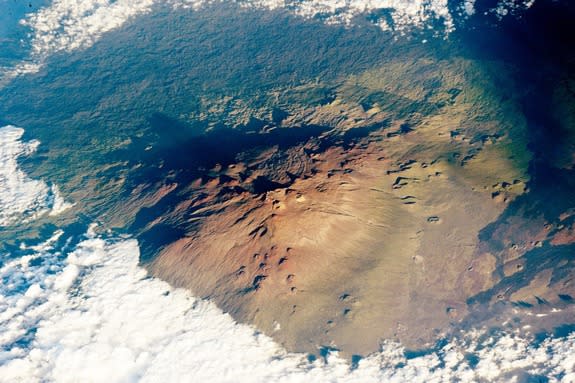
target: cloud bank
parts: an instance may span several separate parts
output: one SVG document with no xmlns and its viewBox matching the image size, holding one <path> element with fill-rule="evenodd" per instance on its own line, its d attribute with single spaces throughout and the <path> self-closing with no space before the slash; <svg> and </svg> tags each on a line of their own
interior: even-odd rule
<svg viewBox="0 0 575 383">
<path fill-rule="evenodd" d="M 575 382 L 575 333 L 563 338 L 549 338 L 538 344 L 514 334 L 491 335 L 479 330 L 452 339 L 439 349 L 416 357 L 408 357 L 400 344 L 389 342 L 383 344 L 381 351 L 361 360 L 353 368 L 334 352 L 315 360 L 308 359 L 307 355 L 290 353 L 250 326 L 237 324 L 213 304 L 193 297 L 188 291 L 172 288 L 166 283 L 148 276 L 146 271 L 138 265 L 139 253 L 137 240 L 110 234 L 97 236 L 93 226 L 81 237 L 58 229 L 42 243 L 32 246 L 22 243 L 17 254 L 2 254 L 0 272 L 0 383 L 27 382 L 178 382 L 183 381 L 236 382 L 431 382 L 524 381 L 540 378 L 553 382 Z M 9 216 L 12 221 L 19 214 L 26 218 L 31 217 L 31 201 L 43 201 L 49 188 L 41 181 L 29 179 L 17 166 L 16 158 L 34 150 L 38 142 L 21 142 L 23 129 L 5 126 L 0 131 L 2 180 L 10 188 L 2 189 L 2 198 L 17 207 Z"/>
<path fill-rule="evenodd" d="M 364 359 L 353 369 L 335 354 L 310 362 L 305 355 L 288 353 L 270 339 L 246 325 L 239 325 L 212 304 L 195 298 L 184 290 L 172 288 L 164 282 L 147 277 L 146 271 L 138 266 L 138 243 L 133 239 L 111 238 L 105 239 L 90 233 L 76 246 L 66 253 L 56 247 L 64 234 L 60 231 L 45 243 L 32 248 L 22 247 L 28 254 L 3 266 L 0 270 L 0 277 L 10 282 L 1 288 L 0 310 L 0 382 L 168 382 L 191 381 L 230 382 L 419 382 L 494 381 L 546 377 L 552 382 L 575 382 L 575 333 L 565 338 L 549 339 L 536 346 L 517 336 L 488 337 L 480 341 L 481 332 L 470 334 L 461 339 L 454 339 L 439 350 L 409 360 L 399 344 L 388 343 L 383 346 L 381 352 Z"/>
<path fill-rule="evenodd" d="M 20 22 L 30 29 L 31 50 L 29 59 L 3 74 L 3 83 L 19 75 L 37 72 L 49 56 L 58 52 L 67 52 L 90 47 L 104 34 L 119 28 L 136 17 L 153 11 L 155 7 L 159 7 L 170 4 L 176 11 L 183 8 L 198 9 L 207 4 L 222 3 L 227 0 L 138 0 L 53 0 L 49 5 L 29 15 Z M 284 9 L 296 15 L 306 18 L 320 19 L 329 24 L 338 24 L 351 25 L 356 17 L 370 16 L 370 20 L 384 30 L 391 31 L 401 34 L 413 28 L 430 29 L 440 26 L 439 34 L 446 35 L 455 29 L 454 19 L 469 17 L 475 13 L 475 0 L 463 0 L 459 6 L 450 12 L 449 0 L 235 0 L 229 1 L 244 7 L 262 9 Z M 509 14 L 515 14 L 532 6 L 535 0 L 500 0 L 491 11 L 501 18 Z"/>
<path fill-rule="evenodd" d="M 20 140 L 25 130 L 12 126 L 0 127 L 0 228 L 19 222 L 26 222 L 37 218 L 45 214 L 55 215 L 65 210 L 70 206 L 62 199 L 56 186 L 49 186 L 43 181 L 30 179 L 25 173 L 18 168 L 17 160 L 34 152 L 40 143 L 34 140 L 23 144 Z"/>
<path fill-rule="evenodd" d="M 78 0 L 55 0 L 47 7 L 43 8 L 21 22 L 32 30 L 32 55 L 42 57 L 55 52 L 64 51 L 70 51 L 91 46 L 96 41 L 105 33 L 120 27 L 132 17 L 149 12 L 155 0 L 141 0 L 137 1 L 121 0 L 92 0 L 88 1 Z"/>
</svg>

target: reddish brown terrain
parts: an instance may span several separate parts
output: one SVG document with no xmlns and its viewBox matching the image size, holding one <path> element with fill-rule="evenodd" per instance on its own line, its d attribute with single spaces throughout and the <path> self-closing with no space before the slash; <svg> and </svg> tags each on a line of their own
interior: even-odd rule
<svg viewBox="0 0 575 383">
<path fill-rule="evenodd" d="M 192 115 L 181 121 L 157 114 L 150 121 L 152 129 L 118 144 L 117 161 L 94 171 L 114 173 L 107 183 L 95 183 L 83 174 L 71 182 L 86 185 L 69 194 L 79 210 L 105 201 L 100 218 L 110 226 L 125 227 L 139 239 L 142 264 L 155 276 L 211 300 L 240 322 L 249 323 L 292 350 L 316 353 L 321 346 L 340 348 L 346 356 L 377 351 L 384 339 L 398 340 L 410 348 L 428 347 L 447 332 L 470 326 L 522 322 L 545 330 L 570 320 L 574 291 L 572 257 L 574 253 L 573 164 L 562 160 L 546 169 L 528 148 L 529 128 L 515 98 L 501 93 L 495 85 L 511 81 L 505 69 L 495 64 L 456 58 L 439 61 L 423 55 L 409 62 L 392 60 L 379 68 L 345 78 L 321 95 L 322 84 L 312 83 L 272 92 L 268 97 L 274 101 L 259 108 L 250 107 L 249 100 L 211 100 L 207 115 Z M 232 128 L 210 125 L 197 131 L 188 126 L 210 115 L 225 117 Z M 557 149 L 571 153 L 573 140 L 565 140 Z M 129 151 L 129 160 L 122 159 L 122 150 Z"/>
<path fill-rule="evenodd" d="M 468 316 L 468 299 L 493 286 L 498 259 L 482 250 L 478 234 L 526 190 L 528 155 L 509 157 L 508 152 L 525 146 L 523 122 L 498 121 L 486 94 L 474 95 L 476 90 L 447 70 L 447 81 L 454 85 L 433 97 L 446 99 L 447 106 L 425 116 L 400 118 L 375 103 L 368 105 L 353 102 L 348 84 L 343 85 L 338 96 L 326 104 L 284 115 L 281 121 L 261 123 L 252 139 L 260 142 L 238 150 L 235 154 L 185 177 L 175 175 L 173 183 L 165 182 L 145 201 L 149 207 L 136 217 L 144 260 L 153 275 L 212 300 L 239 321 L 251 323 L 293 350 L 315 352 L 320 345 L 341 348 L 348 354 L 365 354 L 377 350 L 382 339 L 396 339 L 411 347 L 424 347 Z M 384 73 L 365 73 L 363 81 L 371 87 L 386 86 Z M 424 97 L 415 89 L 392 89 L 411 101 Z M 467 66 L 471 74 L 476 69 L 468 63 L 457 62 L 450 65 Z M 419 70 L 427 68 L 428 63 L 417 63 Z M 396 69 L 407 76 L 409 67 Z M 142 196 L 142 189 L 136 189 L 133 196 Z"/>
<path fill-rule="evenodd" d="M 153 14 L 79 52 L 60 52 L 48 70 L 17 78 L 0 93 L 0 117 L 27 130 L 22 142 L 41 141 L 34 156 L 19 159 L 19 165 L 28 176 L 57 185 L 64 199 L 74 206 L 55 217 L 46 214 L 34 222 L 0 231 L 0 253 L 11 253 L 25 242 L 36 243 L 60 226 L 80 237 L 94 221 L 102 230 L 138 239 L 141 265 L 153 276 L 212 301 L 238 321 L 249 324 L 291 350 L 317 354 L 321 346 L 340 349 L 345 357 L 375 353 L 385 340 L 398 340 L 408 349 L 430 348 L 447 333 L 475 334 L 495 328 L 509 333 L 555 331 L 558 325 L 573 326 L 575 315 L 575 62 L 569 30 L 573 20 L 561 12 L 525 14 L 525 18 L 480 11 L 445 37 L 431 30 L 401 34 L 382 32 L 367 19 L 354 26 L 325 25 L 322 20 L 305 20 L 282 11 L 254 13 L 235 4 L 228 9 L 218 2 L 212 9 Z M 387 18 L 389 10 L 382 9 L 373 17 Z M 489 15 L 494 23 L 478 20 Z"/>
</svg>

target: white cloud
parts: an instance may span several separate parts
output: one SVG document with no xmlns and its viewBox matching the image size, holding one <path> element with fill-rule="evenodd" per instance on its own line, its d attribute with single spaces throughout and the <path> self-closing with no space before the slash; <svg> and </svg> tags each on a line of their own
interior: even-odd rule
<svg viewBox="0 0 575 383">
<path fill-rule="evenodd" d="M 548 376 L 551 382 L 575 382 L 575 334 L 559 339 L 548 338 L 539 345 L 512 334 L 480 340 L 483 333 L 478 331 L 451 340 L 446 346 L 427 355 L 407 359 L 400 344 L 389 342 L 383 344 L 381 351 L 360 361 L 355 370 L 335 354 L 330 354 L 325 362 L 321 359 L 309 363 L 305 355 L 289 353 L 250 326 L 238 324 L 211 303 L 197 299 L 185 290 L 172 288 L 166 283 L 148 276 L 146 271 L 138 266 L 139 250 L 135 239 L 98 237 L 92 226 L 84 237 L 76 239 L 59 229 L 44 243 L 33 246 L 21 244 L 18 254 L 4 254 L 0 270 L 0 382 L 178 382 L 182 381 L 237 382 L 435 382 L 491 380 L 507 380 L 525 373 Z M 5 127 L 0 130 L 0 179 L 4 182 L 0 199 L 4 205 L 2 219 L 12 221 L 18 216 L 29 219 L 40 211 L 49 211 L 49 205 L 43 204 L 51 188 L 41 181 L 29 179 L 17 166 L 16 158 L 34 151 L 39 142 L 21 143 L 22 128 Z M 479 363 L 471 366 L 467 354 L 475 355 Z M 18 207 L 6 214 L 10 206 Z"/>
<path fill-rule="evenodd" d="M 56 52 L 66 52 L 90 47 L 106 33 L 117 29 L 133 18 L 150 12 L 157 6 L 167 3 L 176 9 L 187 8 L 198 9 L 207 4 L 227 1 L 225 0 L 94 0 L 55 0 L 35 13 L 29 14 L 21 23 L 30 28 L 31 50 L 29 59 L 2 73 L 2 83 L 6 83 L 16 76 L 28 73 L 35 73 L 41 68 L 45 59 Z M 384 9 L 388 11 L 393 24 L 386 18 L 381 18 L 375 23 L 384 30 L 394 29 L 399 34 L 413 27 L 426 28 L 438 22 L 444 26 L 440 34 L 448 34 L 455 29 L 454 17 L 448 7 L 448 0 L 229 0 L 242 6 L 264 9 L 273 9 L 284 8 L 295 14 L 305 18 L 313 18 L 319 16 L 327 23 L 349 25 L 356 16 Z M 501 0 L 493 11 L 499 17 L 529 8 L 536 0 Z M 467 17 L 474 14 L 474 0 L 464 0 L 459 11 L 461 17 Z"/>
<path fill-rule="evenodd" d="M 195 298 L 185 290 L 172 288 L 166 283 L 148 276 L 146 271 L 138 266 L 139 254 L 138 243 L 133 239 L 113 237 L 106 239 L 97 235 L 91 226 L 84 237 L 76 239 L 59 229 L 46 242 L 33 246 L 21 245 L 18 254 L 4 254 L 0 274 L 0 383 L 27 382 L 178 382 L 183 381 L 236 382 L 431 382 L 508 380 L 525 373 L 548 376 L 551 382 L 575 382 L 575 334 L 563 338 L 547 339 L 538 346 L 519 336 L 511 334 L 479 340 L 484 333 L 477 331 L 453 339 L 442 348 L 426 355 L 407 359 L 400 344 L 389 342 L 383 344 L 381 351 L 360 361 L 355 370 L 335 354 L 330 354 L 325 363 L 322 358 L 310 363 L 305 355 L 289 353 L 250 326 L 237 324 L 212 303 Z M 0 173 L 4 187 L 0 196 L 18 208 L 2 218 L 13 220 L 17 214 L 30 218 L 31 205 L 47 207 L 33 201 L 45 201 L 49 188 L 41 181 L 31 180 L 17 168 L 16 159 L 33 151 L 38 145 L 36 141 L 21 143 L 23 129 L 12 127 L 0 128 Z M 471 366 L 467 354 L 473 354 L 479 363 Z"/>
<path fill-rule="evenodd" d="M 524 11 L 529 8 L 534 4 L 535 0 L 500 0 L 495 8 L 490 11 L 494 13 L 500 19 L 501 19 L 508 15 L 515 15 L 519 12 Z"/>
<path fill-rule="evenodd" d="M 557 339 L 549 338 L 539 345 L 512 334 L 479 342 L 481 332 L 454 339 L 440 350 L 417 358 L 407 359 L 400 344 L 386 343 L 380 352 L 362 360 L 354 370 L 336 355 L 331 355 L 326 364 L 321 360 L 311 363 L 303 355 L 288 353 L 266 336 L 256 334 L 254 328 L 238 324 L 209 302 L 199 300 L 183 290 L 172 288 L 162 281 L 148 278 L 146 272 L 138 266 L 138 248 L 136 240 L 115 238 L 104 240 L 90 232 L 71 252 L 61 243 L 65 233 L 58 231 L 50 239 L 38 246 L 20 248 L 24 255 L 3 261 L 0 270 L 0 382 L 158 382 L 197 381 L 224 382 L 405 382 L 507 380 L 523 372 L 548 376 L 551 382 L 575 382 L 575 335 Z M 103 33 L 119 26 L 130 17 L 149 11 L 152 2 L 56 1 L 43 15 L 28 21 L 35 32 L 35 53 L 41 56 L 60 50 L 70 50 L 89 46 Z M 66 207 L 55 186 L 50 187 L 42 180 L 32 180 L 17 167 L 17 159 L 33 152 L 39 143 L 35 141 L 21 143 L 23 130 L 15 127 L 0 128 L 0 226 L 61 210 Z M 350 16 L 372 6 L 400 2 L 382 1 L 361 3 L 357 1 L 337 2 L 299 2 L 295 12 L 309 18 L 317 12 L 333 12 L 335 21 L 349 22 Z M 419 20 L 419 2 L 406 2 L 404 20 Z M 276 1 L 255 3 L 269 8 L 286 5 Z M 478 360 L 477 366 L 470 365 L 466 354 L 474 354 Z M 438 15 L 445 11 L 441 5 L 436 5 Z M 351 9 L 347 14 L 340 9 Z"/>
<path fill-rule="evenodd" d="M 475 14 L 475 0 L 464 0 L 462 6 L 462 7 L 463 12 L 468 16 L 473 16 L 471 15 Z"/>
<path fill-rule="evenodd" d="M 381 352 L 362 360 L 354 370 L 336 355 L 329 356 L 327 364 L 320 359 L 310 364 L 304 355 L 288 353 L 266 336 L 258 335 L 250 326 L 238 324 L 212 304 L 195 298 L 184 290 L 172 288 L 164 282 L 147 277 L 147 272 L 138 266 L 138 243 L 131 239 L 105 239 L 89 235 L 67 254 L 61 253 L 56 245 L 63 234 L 59 232 L 46 243 L 29 249 L 22 247 L 30 253 L 0 268 L 0 277 L 9 282 L 0 288 L 0 344 L 4 351 L 0 353 L 0 382 L 169 382 L 192 381 L 228 382 L 388 382 L 499 381 L 524 372 L 548 376 L 551 382 L 575 381 L 575 334 L 566 338 L 548 339 L 537 347 L 517 335 L 507 335 L 478 342 L 482 331 L 467 335 L 464 339 L 455 339 L 438 351 L 412 359 L 405 358 L 401 345 L 385 343 Z M 37 329 L 25 346 L 17 341 L 31 328 Z M 465 354 L 475 354 L 479 361 L 476 367 L 470 366 Z M 42 265 L 35 265 L 34 259 L 43 259 Z"/>
<path fill-rule="evenodd" d="M 443 20 L 443 24 L 447 33 L 453 30 L 453 20 L 448 8 L 448 0 L 290 0 L 236 0 L 235 3 L 247 8 L 276 9 L 284 8 L 297 15 L 306 18 L 314 18 L 320 15 L 326 23 L 350 25 L 354 17 L 383 9 L 391 11 L 390 15 L 393 20 L 395 30 L 400 32 L 412 27 L 423 27 L 428 26 L 431 20 Z M 202 0 L 170 0 L 175 8 L 190 8 L 197 9 L 207 3 L 212 3 L 216 1 Z M 385 30 L 389 30 L 392 26 L 381 19 L 378 25 Z"/>
<path fill-rule="evenodd" d="M 141 0 L 137 1 L 125 0 L 54 0 L 49 7 L 44 8 L 30 16 L 22 22 L 33 30 L 32 45 L 33 55 L 41 57 L 59 51 L 70 51 L 81 48 L 89 47 L 105 33 L 121 26 L 132 17 L 149 12 L 155 0 Z"/>
<path fill-rule="evenodd" d="M 0 84 L 8 82 L 15 77 L 23 74 L 36 73 L 42 67 L 45 60 L 51 55 L 57 52 L 67 52 L 90 47 L 104 34 L 120 27 L 133 17 L 150 12 L 153 6 L 158 0 L 54 0 L 47 6 L 42 8 L 37 12 L 30 14 L 20 22 L 30 29 L 31 50 L 29 59 L 10 69 L 6 69 L 2 75 Z"/>
<path fill-rule="evenodd" d="M 34 152 L 39 144 L 38 140 L 24 143 L 20 140 L 24 133 L 23 129 L 12 126 L 0 127 L 0 227 L 9 225 L 18 222 L 33 220 L 46 213 L 53 215 L 59 214 L 71 206 L 62 199 L 56 186 L 49 187 L 44 181 L 31 179 L 19 169 L 17 161 L 21 157 L 29 155 Z"/>
</svg>

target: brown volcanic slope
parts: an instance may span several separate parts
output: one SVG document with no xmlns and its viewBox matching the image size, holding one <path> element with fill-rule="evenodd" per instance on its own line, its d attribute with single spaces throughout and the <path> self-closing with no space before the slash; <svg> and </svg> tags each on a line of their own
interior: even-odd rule
<svg viewBox="0 0 575 383">
<path fill-rule="evenodd" d="M 240 321 L 251 323 L 292 350 L 315 352 L 322 345 L 341 348 L 346 354 L 365 354 L 377 350 L 382 339 L 396 339 L 411 347 L 424 347 L 467 315 L 467 299 L 492 286 L 496 262 L 486 259 L 477 260 L 478 232 L 501 214 L 509 202 L 524 191 L 527 180 L 524 123 L 512 112 L 513 121 L 497 110 L 513 111 L 512 100 L 496 104 L 487 84 L 474 84 L 468 77 L 485 75 L 468 62 L 455 60 L 438 66 L 445 71 L 435 87 L 440 90 L 430 96 L 421 82 L 438 73 L 437 63 L 423 61 L 408 65 L 397 63 L 344 81 L 332 99 L 322 105 L 288 113 L 273 121 L 252 120 L 241 132 L 212 131 L 183 144 L 188 151 L 158 166 L 188 170 L 171 173 L 155 185 L 142 186 L 133 192 L 133 204 L 149 206 L 139 213 L 132 228 L 139 233 L 144 261 L 153 274 L 179 287 L 188 288 L 199 296 L 210 298 Z M 409 89 L 389 88 L 389 84 L 403 84 L 409 77 L 412 81 Z M 143 190 L 151 190 L 142 203 Z M 129 211 L 133 205 L 128 201 L 123 208 Z M 406 79 L 391 81 L 398 74 Z"/>
<path fill-rule="evenodd" d="M 177 120 L 161 114 L 150 116 L 148 125 L 125 137 L 113 135 L 74 160 L 83 164 L 58 185 L 75 207 L 57 218 L 62 224 L 75 222 L 79 213 L 86 214 L 86 221 L 101 220 L 105 227 L 125 228 L 139 239 L 142 264 L 158 277 L 212 300 L 238 320 L 255 326 L 292 350 L 316 353 L 321 346 L 340 348 L 345 356 L 375 352 L 383 339 L 401 340 L 407 347 L 427 347 L 444 333 L 466 327 L 509 325 L 512 331 L 529 323 L 534 331 L 572 322 L 574 304 L 575 180 L 573 153 L 573 95 L 571 82 L 559 82 L 547 107 L 562 123 L 563 136 L 544 135 L 537 140 L 549 147 L 535 157 L 527 148 L 528 128 L 517 84 L 511 83 L 511 69 L 497 64 L 452 56 L 446 61 L 417 51 L 407 59 L 390 59 L 380 67 L 330 83 L 315 81 L 273 90 L 249 100 L 234 96 L 206 100 L 201 108 L 179 115 Z M 0 232 L 3 243 L 19 236 Z"/>
<path fill-rule="evenodd" d="M 575 73 L 546 63 L 554 39 L 538 33 L 526 46 L 542 45 L 545 60 L 531 62 L 513 48 L 508 53 L 514 60 L 494 62 L 490 52 L 505 35 L 486 34 L 486 45 L 469 54 L 450 44 L 384 44 L 370 33 L 347 39 L 329 29 L 317 34 L 288 22 L 269 17 L 262 28 L 259 13 L 248 19 L 233 9 L 233 23 L 226 17 L 203 39 L 182 39 L 185 25 L 193 36 L 215 15 L 193 12 L 201 24 L 182 19 L 176 24 L 151 19 L 147 22 L 166 27 L 159 40 L 142 33 L 113 36 L 138 48 L 107 51 L 104 41 L 82 54 L 87 62 L 67 59 L 39 74 L 2 94 L 1 110 L 43 143 L 35 157 L 22 163 L 28 174 L 55 182 L 74 207 L 61 215 L 0 232 L 0 248 L 17 248 L 25 236 L 38 240 L 55 222 L 61 227 L 100 220 L 103 228 L 119 228 L 136 235 L 140 243 L 142 264 L 154 275 L 212 300 L 238 320 L 254 325 L 292 350 L 316 353 L 320 345 L 341 348 L 346 356 L 377 351 L 381 339 L 400 339 L 407 347 L 426 347 L 442 333 L 465 326 L 506 326 L 513 332 L 530 325 L 533 332 L 572 322 L 575 305 Z M 326 43 L 317 45 L 294 37 L 308 35 Z M 293 77 L 305 55 L 303 75 Z"/>
</svg>

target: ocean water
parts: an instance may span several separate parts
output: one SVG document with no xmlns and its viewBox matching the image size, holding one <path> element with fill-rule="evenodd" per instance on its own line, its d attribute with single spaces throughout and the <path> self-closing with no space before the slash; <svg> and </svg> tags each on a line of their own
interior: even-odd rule
<svg viewBox="0 0 575 383">
<path fill-rule="evenodd" d="M 430 350 L 415 354 L 392 342 L 384 343 L 378 353 L 347 363 L 334 351 L 323 351 L 320 358 L 288 352 L 252 327 L 236 323 L 213 304 L 151 277 L 139 265 L 139 243 L 128 235 L 99 229 L 98 222 L 80 228 L 49 226 L 38 240 L 13 238 L 19 246 L 0 254 L 0 382 L 277 382 L 433 382 L 512 381 L 575 382 L 575 333 L 533 341 L 516 333 L 492 332 L 481 328 L 446 339 Z M 155 2 L 54 0 L 49 6 L 25 17 L 31 31 L 29 60 L 6 70 L 7 77 L 26 76 L 45 64 L 46 57 L 59 52 L 82 49 L 97 42 L 98 38 L 137 16 L 153 11 Z M 43 142 L 25 138 L 26 127 L 5 126 L 0 128 L 0 230 L 61 214 L 71 207 L 53 183 L 27 175 L 19 163 L 42 147 Z M 394 8 L 398 10 L 391 19 L 383 17 L 379 22 L 382 28 L 395 28 L 437 20 L 449 31 L 456 23 L 445 2 L 408 2 L 408 7 L 397 1 L 345 2 L 317 2 L 297 1 L 289 8 L 303 17 L 321 16 L 327 23 L 352 23 L 356 15 L 366 9 Z M 500 18 L 529 6 L 529 2 L 500 2 L 492 10 Z M 247 5 L 272 9 L 284 6 L 279 1 L 261 1 Z M 474 13 L 474 1 L 465 1 L 459 12 L 469 15 Z M 201 7 L 202 1 L 173 3 L 174 8 Z"/>
</svg>

